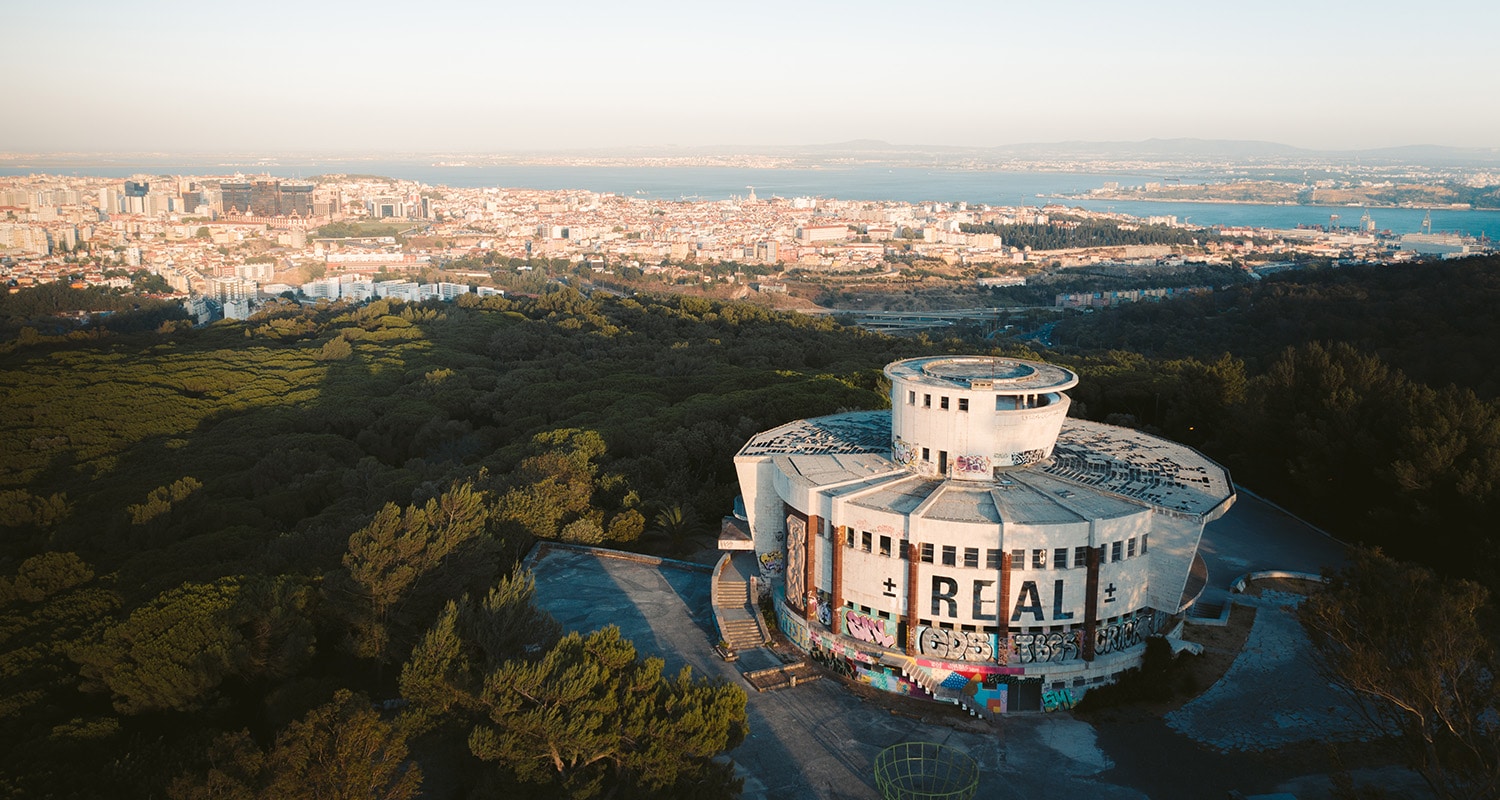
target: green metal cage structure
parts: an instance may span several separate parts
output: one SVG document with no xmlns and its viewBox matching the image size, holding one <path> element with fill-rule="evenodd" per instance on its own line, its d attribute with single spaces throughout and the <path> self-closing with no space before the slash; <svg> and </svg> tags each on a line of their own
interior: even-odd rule
<svg viewBox="0 0 1500 800">
<path fill-rule="evenodd" d="M 930 742 L 901 742 L 886 748 L 877 755 L 874 764 L 874 778 L 883 800 L 971 800 L 978 790 L 979 772 L 977 763 L 961 750 Z"/>
</svg>

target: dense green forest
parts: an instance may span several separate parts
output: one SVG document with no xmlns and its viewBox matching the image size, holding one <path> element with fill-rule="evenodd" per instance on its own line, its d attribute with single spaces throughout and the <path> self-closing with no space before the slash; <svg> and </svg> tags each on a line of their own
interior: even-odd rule
<svg viewBox="0 0 1500 800">
<path fill-rule="evenodd" d="M 159 299 L 100 287 L 70 288 L 66 283 L 56 282 L 41 285 L 13 294 L 0 292 L 0 347 L 5 345 L 4 339 L 22 336 L 25 328 L 33 328 L 27 338 L 37 333 L 74 333 L 77 339 L 101 330 L 136 331 L 156 329 L 164 322 L 186 319 L 188 315 L 176 299 Z M 160 284 L 161 278 L 139 270 L 136 275 L 146 275 Z M 152 289 L 171 290 L 163 285 Z"/>
<path fill-rule="evenodd" d="M 87 796 L 108 784 L 121 796 L 209 796 L 209 786 L 229 780 L 252 796 L 287 796 L 280 762 L 313 747 L 336 747 L 327 732 L 357 723 L 401 752 L 462 754 L 452 793 L 531 786 L 547 797 L 560 791 L 711 795 L 731 784 L 710 758 L 743 736 L 742 690 L 660 674 L 660 663 L 609 637 L 564 638 L 545 623 L 515 625 L 532 613 L 526 579 L 510 573 L 535 537 L 668 550 L 718 520 L 734 498 L 732 454 L 751 433 L 794 418 L 884 403 L 879 366 L 922 345 L 835 328 L 830 321 L 684 299 L 590 300 L 564 288 L 531 300 L 467 297 L 457 304 L 279 305 L 245 323 L 83 336 L 32 334 L 11 341 L 0 358 L 7 413 L 0 427 L 0 558 L 0 697 L 0 783 L 8 796 Z M 582 735 L 539 695 L 502 692 L 519 670 L 539 681 L 577 659 L 580 651 L 606 665 L 597 703 L 618 706 L 617 749 L 632 725 L 670 730 L 663 708 L 702 707 L 667 764 L 659 751 L 623 752 L 605 767 L 532 770 L 520 731 L 562 739 Z M 372 701 L 407 700 L 400 714 L 366 715 Z M 411 781 L 405 768 L 383 776 L 393 797 Z"/>
<path fill-rule="evenodd" d="M 991 343 L 881 337 L 817 318 L 681 297 L 590 298 L 556 286 L 536 298 L 464 297 L 454 304 L 274 305 L 246 322 L 80 329 L 14 328 L 0 347 L 0 527 L 0 789 L 6 797 L 95 796 L 102 785 L 121 797 L 315 797 L 324 780 L 369 788 L 362 797 L 415 797 L 426 765 L 442 765 L 441 796 L 727 796 L 736 787 L 716 756 L 745 736 L 745 698 L 738 688 L 670 674 L 612 631 L 567 636 L 532 604 L 533 587 L 518 560 L 538 537 L 675 554 L 712 528 L 736 494 L 732 455 L 751 434 L 792 419 L 888 403 L 882 365 L 909 355 L 987 350 Z M 1112 309 L 1066 321 L 1048 358 L 1079 370 L 1076 414 L 1158 431 L 1201 448 L 1230 467 L 1239 481 L 1296 509 L 1338 534 L 1495 585 L 1492 520 L 1500 478 L 1500 426 L 1491 338 L 1496 259 L 1449 264 L 1290 273 L 1196 298 Z M 74 307 L 87 298 L 35 299 L 22 292 L 7 308 Z M 672 747 L 634 748 L 646 730 Z M 1037 358 L 1025 349 L 988 351 Z"/>
<path fill-rule="evenodd" d="M 1157 304 L 1142 303 L 1069 318 L 1053 331 L 1066 360 L 1076 357 L 1086 379 L 1072 394 L 1088 407 L 1198 446 L 1230 468 L 1236 480 L 1269 495 L 1347 540 L 1380 546 L 1400 557 L 1500 587 L 1494 520 L 1500 509 L 1500 360 L 1495 344 L 1500 333 L 1500 257 L 1437 263 L 1282 272 L 1261 282 Z M 1100 358 L 1109 366 L 1091 371 L 1089 364 Z"/>
<path fill-rule="evenodd" d="M 1125 291 L 1140 289 L 1201 287 L 1224 287 L 1249 282 L 1248 273 L 1236 267 L 1217 265 L 1194 265 L 1174 269 L 1156 268 L 1141 270 L 1096 267 L 1063 269 L 1028 277 L 1025 285 L 990 288 L 987 302 L 995 306 L 1051 306 L 1058 294 L 1069 293 Z"/>
<path fill-rule="evenodd" d="M 1133 227 L 1122 227 L 1114 221 L 1056 216 L 1048 224 L 1003 224 L 997 223 L 961 224 L 961 232 L 972 234 L 997 234 L 1006 246 L 1019 248 L 1029 247 L 1035 250 L 1135 245 L 1190 245 L 1218 239 L 1218 236 L 1202 230 L 1189 230 L 1163 225 L 1142 225 Z"/>
</svg>

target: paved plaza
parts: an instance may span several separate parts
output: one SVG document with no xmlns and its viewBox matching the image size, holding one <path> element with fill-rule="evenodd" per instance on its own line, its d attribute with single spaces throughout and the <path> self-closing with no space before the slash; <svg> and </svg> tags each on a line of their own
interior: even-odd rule
<svg viewBox="0 0 1500 800">
<path fill-rule="evenodd" d="M 1076 796 L 1113 800 L 1117 798 L 1222 798 L 1232 788 L 1251 794 L 1293 790 L 1301 800 L 1328 796 L 1326 776 L 1288 772 L 1270 751 L 1298 742 L 1358 739 L 1366 734 L 1342 699 L 1313 673 L 1305 638 L 1288 608 L 1295 598 L 1273 592 L 1246 600 L 1259 608 L 1249 642 L 1223 680 L 1164 720 L 1135 718 L 1087 723 L 1067 713 L 1012 715 L 992 724 L 970 719 L 947 707 L 875 697 L 868 700 L 836 680 L 822 680 L 777 692 L 757 693 L 740 677 L 741 664 L 722 662 L 711 650 L 717 636 L 711 616 L 708 569 L 621 559 L 576 549 L 546 548 L 532 559 L 538 603 L 570 630 L 589 631 L 615 623 L 643 654 L 662 656 L 671 672 L 684 666 L 747 688 L 750 735 L 730 754 L 745 782 L 744 798 L 876 798 L 872 764 L 880 749 L 900 741 L 929 740 L 961 748 L 980 764 L 980 797 Z M 1235 510 L 1206 529 L 1204 545 L 1212 585 L 1221 587 L 1246 570 L 1272 568 L 1314 571 L 1342 556 L 1338 545 L 1252 497 L 1242 496 Z M 1355 776 L 1419 790 L 1410 773 L 1393 769 Z M 1264 555 L 1249 538 L 1267 536 L 1273 555 Z"/>
</svg>

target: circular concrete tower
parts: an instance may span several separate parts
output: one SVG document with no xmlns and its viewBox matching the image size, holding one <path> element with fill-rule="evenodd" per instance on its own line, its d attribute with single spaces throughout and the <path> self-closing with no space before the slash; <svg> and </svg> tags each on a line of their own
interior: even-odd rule
<svg viewBox="0 0 1500 800">
<path fill-rule="evenodd" d="M 884 369 L 892 384 L 892 460 L 923 475 L 962 480 L 992 480 L 997 471 L 1041 462 L 1050 456 L 1071 402 L 1063 392 L 1079 383 L 1077 375 L 1068 369 L 1039 362 L 981 356 L 915 358 L 892 363 Z"/>
</svg>

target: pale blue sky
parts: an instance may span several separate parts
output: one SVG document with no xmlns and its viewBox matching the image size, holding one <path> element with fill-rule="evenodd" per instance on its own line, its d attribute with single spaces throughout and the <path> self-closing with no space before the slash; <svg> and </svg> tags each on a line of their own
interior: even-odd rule
<svg viewBox="0 0 1500 800">
<path fill-rule="evenodd" d="M 838 2 L 615 2 L 568 0 L 554 3 L 366 2 L 359 3 L 0 0 L 0 37 L 8 65 L 0 151 L 491 151 L 655 145 L 809 144 L 868 138 L 907 144 L 995 145 L 1021 142 L 1182 137 L 1261 139 L 1308 147 L 1358 148 L 1421 143 L 1500 148 L 1500 69 L 1495 66 L 1500 3 L 1490 0 L 1405 3 L 1335 1 L 958 3 Z"/>
</svg>

